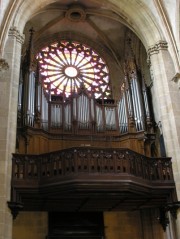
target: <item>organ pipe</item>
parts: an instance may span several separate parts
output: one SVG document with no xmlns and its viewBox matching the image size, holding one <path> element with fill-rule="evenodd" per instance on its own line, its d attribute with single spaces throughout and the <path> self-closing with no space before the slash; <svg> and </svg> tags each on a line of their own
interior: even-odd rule
<svg viewBox="0 0 180 239">
<path fill-rule="evenodd" d="M 21 103 L 22 99 L 22 92 L 23 84 L 21 80 L 20 81 L 18 91 L 18 112 L 22 111 L 21 110 L 21 106 L 22 102 Z"/>
<path fill-rule="evenodd" d="M 131 89 L 128 77 L 125 77 L 126 89 L 126 100 L 128 112 L 128 118 L 132 119 L 133 117 L 134 119 L 134 113 L 133 109 L 134 110 L 133 108 L 132 95 Z"/>
<path fill-rule="evenodd" d="M 128 130 L 128 120 L 126 107 L 125 98 L 125 93 L 124 91 L 122 97 L 117 106 L 118 106 L 118 119 L 120 120 L 118 120 L 120 132 L 122 133 L 126 133 Z"/>
<path fill-rule="evenodd" d="M 150 118 L 150 111 L 148 102 L 147 93 L 146 89 L 143 89 L 143 91 L 144 103 L 145 107 L 146 117 L 149 118 Z"/>
<path fill-rule="evenodd" d="M 144 108 L 146 120 L 146 125 L 149 129 L 149 126 L 152 126 L 151 119 L 150 107 L 149 105 L 148 94 L 147 90 L 148 90 L 144 80 L 142 82 L 143 87 L 142 85 L 142 91 L 143 97 L 142 95 L 144 106 Z"/>
<path fill-rule="evenodd" d="M 139 92 L 137 87 L 137 83 L 136 79 L 132 79 L 134 80 L 131 80 L 131 84 L 132 98 L 134 111 L 134 115 L 135 123 L 137 131 L 139 131 L 143 129 L 142 124 L 142 111 L 140 102 L 139 97 Z"/>
<path fill-rule="evenodd" d="M 79 127 L 82 128 L 87 129 L 89 124 L 90 118 L 90 114 L 89 109 L 90 111 L 89 102 L 89 98 L 84 95 L 80 95 L 78 98 L 78 116 L 77 120 L 79 124 Z"/>
<path fill-rule="evenodd" d="M 106 128 L 108 130 L 116 130 L 116 115 L 115 108 L 105 107 L 105 112 Z"/>
<path fill-rule="evenodd" d="M 43 90 L 41 93 L 41 105 L 42 103 L 41 112 L 41 124 L 43 129 L 47 130 L 48 128 L 48 104 L 47 99 Z"/>
<path fill-rule="evenodd" d="M 65 131 L 67 131 L 71 130 L 72 126 L 72 122 L 71 111 L 71 104 L 67 104 L 66 106 L 65 104 L 64 111 L 64 122 L 65 126 L 64 124 Z"/>
<path fill-rule="evenodd" d="M 20 78 L 21 76 L 20 82 L 20 86 L 19 91 L 20 89 L 19 96 L 19 101 L 21 96 L 21 104 L 19 104 L 19 106 L 21 105 L 21 124 L 22 126 L 26 125 L 33 126 L 34 124 L 34 113 L 35 87 L 35 75 L 33 70 L 32 57 L 32 47 L 33 29 L 32 30 L 31 28 L 30 33 L 29 45 L 27 49 L 24 57 L 22 61 L 21 67 L 21 71 Z M 21 86 L 22 83 L 22 88 Z"/>
<path fill-rule="evenodd" d="M 38 85 L 38 89 L 37 102 L 37 108 L 39 114 L 41 111 L 41 95 L 42 87 L 39 83 Z"/>
<path fill-rule="evenodd" d="M 129 117 L 132 117 L 134 114 L 135 120 L 136 131 L 144 130 L 143 121 L 143 111 L 140 96 L 141 92 L 138 87 L 136 78 L 131 80 L 129 84 L 129 88 L 123 89 L 123 92 L 121 94 L 121 99 L 116 104 L 108 104 L 103 101 L 101 103 L 97 102 L 93 95 L 90 96 L 85 93 L 74 94 L 71 98 L 67 99 L 61 98 L 61 100 L 54 101 L 52 97 L 49 96 L 49 92 L 44 91 L 41 84 L 38 84 L 37 91 L 37 97 L 35 93 L 36 84 L 36 80 L 35 76 L 32 71 L 29 77 L 29 85 L 27 101 L 26 121 L 25 124 L 33 127 L 34 123 L 35 105 L 37 105 L 37 108 L 40 115 L 41 127 L 46 130 L 53 128 L 60 128 L 66 131 L 71 131 L 72 127 L 76 127 L 76 124 L 72 123 L 77 121 L 77 127 L 76 130 L 83 130 L 81 129 L 91 130 L 92 129 L 91 125 L 93 125 L 93 129 L 100 133 L 107 131 L 113 131 L 119 129 L 119 133 L 127 133 L 129 129 Z M 143 97 L 146 112 L 146 116 L 149 116 L 148 100 L 146 91 L 143 91 Z M 21 103 L 20 101 L 22 89 L 22 83 L 19 87 L 19 102 L 18 104 L 20 108 Z M 37 104 L 35 104 L 35 99 L 37 100 Z"/>
<path fill-rule="evenodd" d="M 28 125 L 33 126 L 34 122 L 34 112 L 35 114 L 34 107 L 35 91 L 35 77 L 34 72 L 30 72 L 29 79 L 29 85 L 28 100 L 27 116 L 27 119 Z"/>
<path fill-rule="evenodd" d="M 73 99 L 73 119 L 76 120 L 77 118 L 77 100 L 75 96 Z"/>
<path fill-rule="evenodd" d="M 144 122 L 145 122 L 144 118 L 146 115 L 146 119 L 150 117 L 150 111 L 145 83 L 142 84 L 138 82 L 143 81 L 136 67 L 137 66 L 130 61 L 130 67 L 126 67 L 126 72 L 120 98 L 115 104 L 109 103 L 104 99 L 102 93 L 102 98 L 100 101 L 96 100 L 92 91 L 88 93 L 84 86 L 80 85 L 78 93 L 72 92 L 72 95 L 68 99 L 66 95 L 51 95 L 51 85 L 46 83 L 47 88 L 44 90 L 43 82 L 39 75 L 39 68 L 34 72 L 29 63 L 23 68 L 19 85 L 18 106 L 18 112 L 21 112 L 22 126 L 26 125 L 31 127 L 35 127 L 35 122 L 37 115 L 41 122 L 39 126 L 48 131 L 54 128 L 62 129 L 62 132 L 70 132 L 74 128 L 74 132 L 78 133 L 78 130 L 93 130 L 94 133 L 104 133 L 107 131 L 115 131 L 119 130 L 119 134 L 131 132 L 130 126 L 131 122 L 135 122 L 135 130 L 137 131 L 146 130 Z M 129 68 L 134 67 L 133 70 Z"/>
<path fill-rule="evenodd" d="M 41 90 L 41 86 L 39 80 L 39 70 L 38 65 L 36 70 L 35 77 L 35 92 L 34 101 L 34 105 L 35 123 L 38 123 L 39 126 L 40 118 L 40 110 L 41 104 L 40 100 Z"/>
<path fill-rule="evenodd" d="M 102 108 L 101 107 L 97 105 L 96 108 L 96 118 L 97 130 L 98 132 L 102 132 L 104 127 L 103 126 L 103 117 Z"/>
<path fill-rule="evenodd" d="M 54 127 L 61 127 L 62 125 L 62 105 L 58 104 L 51 104 L 51 126 Z"/>
</svg>

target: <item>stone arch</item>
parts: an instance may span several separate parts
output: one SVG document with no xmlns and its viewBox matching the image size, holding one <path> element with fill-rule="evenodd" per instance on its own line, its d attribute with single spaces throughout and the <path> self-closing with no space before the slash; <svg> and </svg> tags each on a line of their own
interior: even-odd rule
<svg viewBox="0 0 180 239">
<path fill-rule="evenodd" d="M 151 10 L 140 1 L 136 1 L 132 2 L 125 0 L 120 1 L 116 0 L 112 4 L 111 1 L 101 1 L 102 8 L 107 6 L 109 9 L 119 17 L 119 21 L 123 22 L 126 26 L 130 28 L 141 40 L 145 46 L 146 50 L 157 42 L 161 40 L 165 40 L 161 29 L 155 21 Z M 37 14 L 41 11 L 45 11 L 49 4 L 55 2 L 51 0 L 41 1 L 36 1 L 32 4 L 31 0 L 21 1 L 23 0 L 18 0 L 11 5 L 11 9 L 10 14 L 4 21 L 4 26 L 2 32 L 1 47 L 0 45 L 1 51 L 3 51 L 7 37 L 9 29 L 12 25 L 17 27 L 21 34 L 22 33 L 25 25 L 28 20 L 33 16 Z M 91 1 L 96 4 L 98 2 L 95 0 Z"/>
</svg>

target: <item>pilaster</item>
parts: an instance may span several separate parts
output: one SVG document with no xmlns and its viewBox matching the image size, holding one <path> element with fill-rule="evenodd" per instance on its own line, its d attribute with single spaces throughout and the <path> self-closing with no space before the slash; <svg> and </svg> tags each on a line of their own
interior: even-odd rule
<svg viewBox="0 0 180 239">
<path fill-rule="evenodd" d="M 166 153 L 168 157 L 172 157 L 173 169 L 174 176 L 176 184 L 177 194 L 179 202 L 180 200 L 180 157 L 179 159 L 180 151 L 180 109 L 179 105 L 180 99 L 180 94 L 177 85 L 172 81 L 175 70 L 170 54 L 168 50 L 168 45 L 165 41 L 161 41 L 152 46 L 148 50 L 148 57 L 153 75 L 153 85 L 151 89 L 152 90 L 154 110 L 155 114 L 155 119 L 157 123 L 160 122 L 162 123 L 162 130 L 165 142 Z M 180 216 L 179 214 L 176 223 L 178 228 L 180 228 L 179 220 Z M 174 81 L 179 83 L 179 74 L 177 74 Z M 180 239 L 180 233 L 178 236 Z"/>
<path fill-rule="evenodd" d="M 15 151 L 16 133 L 16 124 L 17 104 L 18 88 L 19 76 L 21 48 L 24 39 L 16 27 L 12 27 L 9 31 L 9 34 L 5 48 L 4 55 L 4 59 L 0 59 L 0 156 L 1 154 L 0 161 L 0 239 L 12 239 L 12 216 L 6 202 L 10 200 L 11 182 L 11 154 Z"/>
</svg>

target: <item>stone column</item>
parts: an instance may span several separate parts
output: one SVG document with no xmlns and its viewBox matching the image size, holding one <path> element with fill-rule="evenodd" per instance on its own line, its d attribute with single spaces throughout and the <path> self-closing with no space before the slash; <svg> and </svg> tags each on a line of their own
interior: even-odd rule
<svg viewBox="0 0 180 239">
<path fill-rule="evenodd" d="M 173 76 L 175 73 L 174 65 L 169 52 L 167 42 L 161 41 L 149 48 L 148 52 L 150 59 L 151 64 L 151 68 L 153 75 L 153 81 L 152 94 L 156 123 L 161 122 L 163 135 L 164 137 L 166 152 L 167 156 L 172 157 L 173 171 L 176 185 L 178 200 L 180 200 L 180 106 L 180 93 L 178 88 L 176 84 L 172 80 Z M 180 213 L 176 221 L 177 225 L 177 229 L 180 228 Z M 179 230 L 177 237 L 180 238 L 180 232 Z"/>
<path fill-rule="evenodd" d="M 4 57 L 6 60 L 0 58 L 0 239 L 12 239 L 12 215 L 6 203 L 10 200 L 11 180 L 11 163 L 12 153 L 15 152 L 16 133 L 17 109 L 18 87 L 19 77 L 21 49 L 22 44 L 24 39 L 16 28 L 12 27 L 9 31 L 9 35 L 6 44 L 5 49 L 5 53 Z"/>
</svg>

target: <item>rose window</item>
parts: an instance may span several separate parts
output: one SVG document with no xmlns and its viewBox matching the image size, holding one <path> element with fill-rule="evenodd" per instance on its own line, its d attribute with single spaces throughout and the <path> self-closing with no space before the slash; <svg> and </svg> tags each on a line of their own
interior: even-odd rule
<svg viewBox="0 0 180 239">
<path fill-rule="evenodd" d="M 39 53 L 37 57 L 40 64 L 40 69 L 41 77 L 44 89 L 49 92 L 53 95 L 63 95 L 69 97 L 73 92 L 77 92 L 81 85 L 85 87 L 87 91 L 94 94 L 96 98 L 101 98 L 103 93 L 104 98 L 111 98 L 111 92 L 109 82 L 109 73 L 108 68 L 104 60 L 100 57 L 98 53 L 91 48 L 84 44 L 77 42 L 64 40 L 50 45 L 42 49 Z"/>
</svg>

